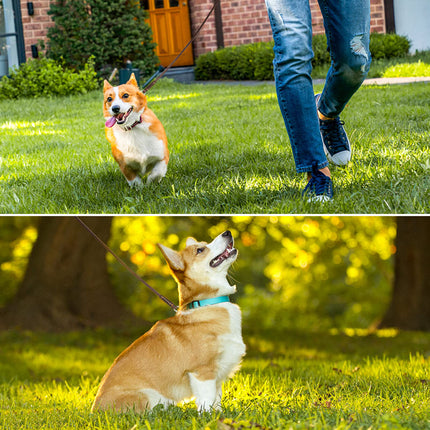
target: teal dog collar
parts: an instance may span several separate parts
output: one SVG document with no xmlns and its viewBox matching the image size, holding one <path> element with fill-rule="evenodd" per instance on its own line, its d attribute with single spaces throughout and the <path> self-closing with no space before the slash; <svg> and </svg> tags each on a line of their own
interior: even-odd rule
<svg viewBox="0 0 430 430">
<path fill-rule="evenodd" d="M 209 305 L 211 305 L 230 301 L 229 296 L 219 296 L 221 297 L 212 298 L 201 300 L 197 300 L 192 302 L 187 305 L 187 309 L 193 309 Z"/>
</svg>

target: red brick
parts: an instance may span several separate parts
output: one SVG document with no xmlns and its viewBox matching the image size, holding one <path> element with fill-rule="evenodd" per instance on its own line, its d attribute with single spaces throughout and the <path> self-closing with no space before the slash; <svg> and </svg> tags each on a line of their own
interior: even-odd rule
<svg viewBox="0 0 430 430">
<path fill-rule="evenodd" d="M 221 3 L 225 47 L 248 43 L 272 40 L 270 25 L 264 0 L 257 0 L 253 2 L 246 0 L 237 0 L 230 2 L 226 1 Z M 51 19 L 47 14 L 51 0 L 34 0 L 35 13 L 34 17 L 29 17 L 27 12 L 26 1 L 21 0 L 22 18 L 25 43 L 27 54 L 30 45 L 39 39 L 44 39 L 48 28 L 53 24 Z M 216 34 L 214 17 L 211 16 L 197 39 L 193 43 L 195 56 L 216 49 Z M 192 33 L 196 30 L 212 6 L 212 0 L 189 0 Z M 370 0 L 371 8 L 371 31 L 385 32 L 384 7 L 384 0 Z M 324 32 L 323 21 L 317 0 L 309 0 L 312 15 L 313 33 L 319 34 Z"/>
</svg>

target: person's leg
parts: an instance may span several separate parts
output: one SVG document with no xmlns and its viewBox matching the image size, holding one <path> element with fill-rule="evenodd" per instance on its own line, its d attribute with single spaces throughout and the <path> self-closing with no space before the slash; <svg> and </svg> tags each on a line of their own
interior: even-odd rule
<svg viewBox="0 0 430 430">
<path fill-rule="evenodd" d="M 275 46 L 274 71 L 278 101 L 289 136 L 295 161 L 297 172 L 311 172 L 313 165 L 329 176 L 328 163 L 323 148 L 313 90 L 311 75 L 313 53 L 312 48 L 312 24 L 309 0 L 265 0 L 272 29 Z"/>
<path fill-rule="evenodd" d="M 369 48 L 370 28 L 370 0 L 318 0 L 324 20 L 324 24 L 332 63 L 328 73 L 325 86 L 318 103 L 318 109 L 323 118 L 336 118 L 342 111 L 347 103 L 360 86 L 367 75 L 371 61 L 371 56 Z"/>
</svg>

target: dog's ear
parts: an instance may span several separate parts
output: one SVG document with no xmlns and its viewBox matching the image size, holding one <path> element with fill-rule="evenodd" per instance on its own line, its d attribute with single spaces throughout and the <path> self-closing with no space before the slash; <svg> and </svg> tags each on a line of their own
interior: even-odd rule
<svg viewBox="0 0 430 430">
<path fill-rule="evenodd" d="M 127 83 L 128 85 L 132 85 L 138 87 L 137 81 L 133 72 L 130 77 L 130 78 Z"/>
<path fill-rule="evenodd" d="M 113 87 L 112 86 L 107 80 L 104 80 L 104 85 L 103 90 L 104 92 L 109 89 Z"/>
<path fill-rule="evenodd" d="M 186 247 L 199 243 L 192 237 L 188 237 L 186 240 Z"/>
<path fill-rule="evenodd" d="M 161 244 L 157 244 L 162 253 L 171 269 L 174 271 L 184 271 L 185 267 L 184 262 L 181 255 L 177 252 Z"/>
</svg>

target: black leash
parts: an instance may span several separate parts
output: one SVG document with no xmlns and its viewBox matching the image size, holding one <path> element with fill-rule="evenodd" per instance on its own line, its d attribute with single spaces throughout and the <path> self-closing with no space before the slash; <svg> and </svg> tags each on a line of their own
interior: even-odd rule
<svg viewBox="0 0 430 430">
<path fill-rule="evenodd" d="M 79 222 L 111 255 L 113 255 L 116 260 L 133 275 L 136 279 L 142 283 L 163 301 L 171 308 L 176 312 L 178 310 L 178 306 L 177 306 L 168 299 L 153 288 L 122 260 L 113 250 L 98 237 L 96 233 L 94 233 L 78 216 L 74 216 Z"/>
<path fill-rule="evenodd" d="M 196 38 L 200 31 L 207 21 L 213 12 L 215 8 L 221 0 L 214 0 L 213 5 L 206 17 L 197 30 L 189 42 L 185 46 L 172 62 L 166 67 L 160 66 L 158 71 L 153 74 L 147 81 L 143 86 L 142 91 L 145 94 L 157 83 L 174 64 L 181 56 L 190 45 Z"/>
</svg>

